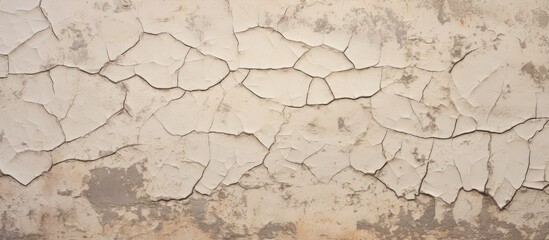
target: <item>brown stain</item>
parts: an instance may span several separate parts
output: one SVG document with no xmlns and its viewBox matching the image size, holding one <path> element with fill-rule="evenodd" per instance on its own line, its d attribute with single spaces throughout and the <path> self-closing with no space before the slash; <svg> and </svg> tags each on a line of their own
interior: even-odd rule
<svg viewBox="0 0 549 240">
<path fill-rule="evenodd" d="M 296 238 L 299 239 L 311 239 L 309 236 L 309 230 L 305 223 L 301 221 L 298 221 L 296 224 Z"/>
<path fill-rule="evenodd" d="M 136 190 L 143 187 L 143 178 L 137 169 L 137 165 L 134 164 L 127 169 L 115 168 L 108 168 L 104 167 L 91 170 L 91 179 L 87 182 L 88 188 L 84 193 L 84 197 L 88 197 L 89 201 L 99 206 L 120 206 L 138 203 L 139 201 Z"/>
<path fill-rule="evenodd" d="M 536 67 L 532 62 L 528 62 L 521 67 L 521 72 L 530 76 L 537 85 L 543 86 L 544 82 L 545 82 L 549 81 L 549 71 L 544 65 Z"/>
<path fill-rule="evenodd" d="M 547 26 L 549 22 L 549 14 L 545 11 L 542 9 L 536 9 L 532 11 L 534 17 L 537 22 L 539 27 L 543 28 L 547 27 Z"/>
</svg>

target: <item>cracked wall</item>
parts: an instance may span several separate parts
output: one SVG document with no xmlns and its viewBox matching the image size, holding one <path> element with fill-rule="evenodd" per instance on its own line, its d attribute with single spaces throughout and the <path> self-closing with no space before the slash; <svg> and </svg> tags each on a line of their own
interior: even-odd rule
<svg viewBox="0 0 549 240">
<path fill-rule="evenodd" d="M 517 1 L 427 0 L 401 1 L 179 0 L 96 0 L 92 1 L 30 0 L 0 0 L 0 239 L 88 238 L 101 239 L 197 238 L 290 239 L 449 238 L 546 239 L 549 232 L 549 56 L 549 1 Z"/>
</svg>

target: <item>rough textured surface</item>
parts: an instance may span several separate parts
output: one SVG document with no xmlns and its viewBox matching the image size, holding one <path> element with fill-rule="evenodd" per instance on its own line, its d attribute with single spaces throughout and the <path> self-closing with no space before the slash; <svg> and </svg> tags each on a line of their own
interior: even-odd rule
<svg viewBox="0 0 549 240">
<path fill-rule="evenodd" d="M 173 0 L 62 1 L 58 0 L 0 0 L 0 239 L 165 239 L 182 238 L 205 239 L 322 239 L 421 238 L 548 239 L 549 229 L 549 29 L 549 3 L 545 1 L 479 1 L 463 0 L 365 1 Z"/>
</svg>

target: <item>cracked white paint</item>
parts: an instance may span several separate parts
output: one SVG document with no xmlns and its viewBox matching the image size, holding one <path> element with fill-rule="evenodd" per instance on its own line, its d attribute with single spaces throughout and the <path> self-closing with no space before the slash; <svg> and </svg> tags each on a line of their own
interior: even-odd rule
<svg viewBox="0 0 549 240">
<path fill-rule="evenodd" d="M 304 44 L 287 40 L 281 34 L 270 29 L 260 28 L 254 28 L 244 32 L 236 33 L 235 35 L 238 40 L 238 47 L 240 67 L 243 68 L 255 68 L 260 69 L 279 68 L 292 67 L 301 56 L 308 50 Z"/>
<path fill-rule="evenodd" d="M 325 80 L 320 78 L 313 78 L 311 81 L 308 91 L 307 100 L 307 104 L 311 105 L 322 104 L 327 104 L 333 100 L 334 100 L 334 96 L 329 86 Z"/>
<path fill-rule="evenodd" d="M 521 187 L 544 190 L 549 182 L 549 132 L 546 128 L 549 117 L 549 92 L 547 14 L 524 20 L 528 5 L 505 8 L 513 14 L 491 8 L 489 3 L 474 3 L 478 7 L 464 11 L 451 0 L 436 9 L 423 0 L 413 4 L 354 1 L 278 1 L 208 0 L 116 1 L 0 0 L 0 171 L 24 185 L 66 160 L 96 161 L 135 145 L 142 150 L 131 158 L 141 158 L 145 195 L 155 200 L 185 199 L 195 192 L 210 195 L 229 185 L 237 184 L 251 170 L 264 165 L 272 177 L 282 181 L 304 169 L 320 184 L 329 183 L 341 173 L 351 169 L 376 178 L 399 197 L 415 200 L 421 194 L 427 194 L 449 203 L 456 202 L 461 191 L 477 191 L 492 197 L 500 208 L 506 207 Z M 536 3 L 542 9 L 548 3 Z"/>
<path fill-rule="evenodd" d="M 197 90 L 205 90 L 218 83 L 229 73 L 229 66 L 223 61 L 213 57 L 204 55 L 195 49 L 191 49 L 185 58 L 185 62 L 179 71 L 178 80 L 178 84 L 182 89 L 190 91 Z"/>
<path fill-rule="evenodd" d="M 118 57 L 114 62 L 108 64 L 102 69 L 101 73 L 113 81 L 118 82 L 136 75 L 140 76 L 152 86 L 158 88 L 172 88 L 178 86 L 178 70 L 181 68 L 190 49 L 182 43 L 167 34 L 154 35 L 148 34 L 143 34 L 137 44 L 126 52 Z"/>
<path fill-rule="evenodd" d="M 243 83 L 247 88 L 260 97 L 272 100 L 286 106 L 301 107 L 306 104 L 307 96 L 312 78 L 301 72 L 291 68 L 287 69 L 273 70 L 251 70 Z"/>
<path fill-rule="evenodd" d="M 0 56 L 0 78 L 2 78 L 7 77 L 9 70 L 9 64 L 7 56 L 1 55 Z"/>
<path fill-rule="evenodd" d="M 43 15 L 39 6 L 39 0 L 26 0 L 22 1 L 4 1 L 0 2 L 0 32 L 2 32 L 2 36 L 0 38 L 0 54 L 8 54 L 24 42 L 30 38 L 36 33 L 45 29 L 49 26 L 45 16 Z"/>
<path fill-rule="evenodd" d="M 414 199 L 419 193 L 420 187 L 422 186 L 424 177 L 425 177 L 433 145 L 433 139 L 423 139 L 413 136 L 395 132 L 389 131 L 384 138 L 382 144 L 384 156 L 388 162 L 376 175 L 381 180 L 399 196 L 402 196 L 407 199 Z"/>
<path fill-rule="evenodd" d="M 431 161 L 427 170 L 428 172 L 424 180 L 422 191 L 431 195 L 440 197 L 447 202 L 454 202 L 460 189 L 462 188 L 467 191 L 476 190 L 483 193 L 489 172 L 487 163 L 490 156 L 490 151 L 488 147 L 490 140 L 490 134 L 480 132 L 465 135 L 446 140 L 435 141 L 430 156 Z"/>
<path fill-rule="evenodd" d="M 304 72 L 312 76 L 317 77 L 324 78 L 333 72 L 337 72 L 351 69 L 353 66 L 351 62 L 347 59 L 343 53 L 336 50 L 330 49 L 326 47 L 315 47 L 306 52 L 296 63 L 294 67 L 295 68 Z"/>
<path fill-rule="evenodd" d="M 203 194 L 209 194 L 218 187 L 221 183 L 227 186 L 238 182 L 244 173 L 261 164 L 268 151 L 268 149 L 260 143 L 257 139 L 250 135 L 244 134 L 236 136 L 225 134 L 211 134 L 209 143 L 211 151 L 210 161 L 203 173 L 203 175 L 196 187 L 197 191 Z"/>
<path fill-rule="evenodd" d="M 361 97 L 369 97 L 377 93 L 380 89 L 381 74 L 382 70 L 378 68 L 371 68 L 373 69 L 357 70 L 351 70 L 331 73 L 326 79 L 326 80 L 336 99 L 347 98 L 355 99 Z"/>
</svg>

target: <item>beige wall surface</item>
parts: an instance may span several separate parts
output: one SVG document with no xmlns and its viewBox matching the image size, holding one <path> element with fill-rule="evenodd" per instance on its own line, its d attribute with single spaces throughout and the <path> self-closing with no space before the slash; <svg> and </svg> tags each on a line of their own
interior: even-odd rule
<svg viewBox="0 0 549 240">
<path fill-rule="evenodd" d="M 450 239 L 549 239 L 549 0 L 413 0 L 409 1 L 375 0 L 70 0 L 0 0 L 0 239 Z"/>
</svg>

